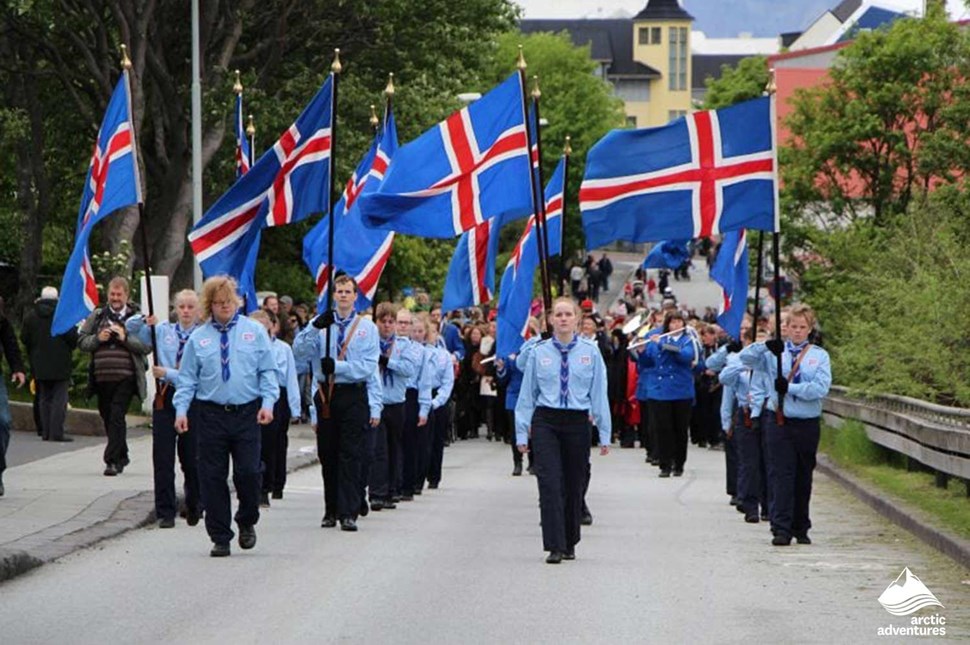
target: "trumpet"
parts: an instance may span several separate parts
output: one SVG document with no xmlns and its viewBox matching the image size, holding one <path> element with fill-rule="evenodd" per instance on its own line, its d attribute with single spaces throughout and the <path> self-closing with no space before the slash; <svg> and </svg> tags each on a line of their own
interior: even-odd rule
<svg viewBox="0 0 970 645">
<path fill-rule="evenodd" d="M 631 350 L 644 346 L 654 339 L 659 339 L 665 337 L 677 335 L 683 333 L 689 333 L 682 329 L 675 330 L 646 338 L 645 335 L 649 330 L 640 336 L 641 339 L 632 343 L 627 348 Z"/>
</svg>

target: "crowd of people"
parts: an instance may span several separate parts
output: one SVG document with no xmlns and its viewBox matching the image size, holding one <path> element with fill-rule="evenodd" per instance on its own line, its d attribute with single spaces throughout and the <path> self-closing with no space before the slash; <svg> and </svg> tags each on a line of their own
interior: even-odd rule
<svg viewBox="0 0 970 645">
<path fill-rule="evenodd" d="M 696 311 L 639 269 L 604 312 L 597 307 L 598 288 L 608 289 L 612 265 L 606 254 L 570 275 L 575 298 L 559 297 L 546 318 L 537 302 L 523 347 L 511 355 L 496 355 L 496 311 L 486 306 L 444 313 L 423 291 L 403 304 L 380 302 L 367 312 L 356 313 L 357 285 L 348 275 L 338 275 L 334 283 L 334 309 L 311 318 L 308 305 L 269 295 L 249 317 L 231 278 L 208 279 L 200 294 L 188 289 L 176 294 L 168 316 L 146 316 L 130 301 L 128 281 L 118 277 L 108 284 L 106 305 L 94 311 L 74 333 L 50 337 L 50 318 L 58 295 L 46 287 L 23 331 L 41 408 L 38 427 L 45 440 L 62 441 L 72 349 L 90 353 L 89 391 L 97 400 L 107 437 L 104 476 L 120 476 L 129 462 L 125 414 L 133 397 L 146 397 L 147 356 L 157 347 L 157 364 L 149 371 L 157 384 L 152 413 L 155 508 L 160 528 L 172 528 L 179 512 L 191 526 L 204 519 L 215 557 L 230 555 L 234 518 L 241 549 L 255 547 L 259 510 L 284 497 L 290 422 L 313 424 L 324 485 L 322 527 L 354 532 L 368 513 L 395 509 L 442 484 L 444 449 L 454 442 L 483 438 L 510 446 L 513 476 L 537 476 L 544 548 L 551 564 L 574 558 L 581 527 L 594 521 L 585 499 L 591 477 L 590 447 L 641 448 L 661 479 L 683 476 L 690 446 L 725 451 L 726 492 L 747 523 L 770 520 L 774 544 L 809 543 L 809 506 L 821 404 L 832 379 L 828 356 L 820 346 L 814 312 L 802 304 L 783 310 L 782 337 L 774 338 L 768 317 L 746 318 L 739 340 L 725 335 L 712 308 Z M 2 343 L 14 373 L 24 376 L 16 344 Z M 228 483 L 230 461 L 239 506 L 233 518 Z M 176 492 L 176 463 L 184 475 L 181 509 Z"/>
</svg>

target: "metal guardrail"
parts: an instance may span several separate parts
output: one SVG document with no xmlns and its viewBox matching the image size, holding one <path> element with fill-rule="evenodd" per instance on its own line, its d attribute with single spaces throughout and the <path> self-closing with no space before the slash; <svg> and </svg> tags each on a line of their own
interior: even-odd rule
<svg viewBox="0 0 970 645">
<path fill-rule="evenodd" d="M 826 422 L 838 428 L 845 420 L 856 420 L 862 423 L 870 440 L 886 448 L 905 455 L 938 473 L 937 483 L 945 487 L 947 475 L 967 480 L 970 495 L 970 410 L 943 406 L 903 396 L 881 394 L 862 397 L 851 396 L 847 388 L 833 386 L 823 405 L 823 415 Z"/>
</svg>

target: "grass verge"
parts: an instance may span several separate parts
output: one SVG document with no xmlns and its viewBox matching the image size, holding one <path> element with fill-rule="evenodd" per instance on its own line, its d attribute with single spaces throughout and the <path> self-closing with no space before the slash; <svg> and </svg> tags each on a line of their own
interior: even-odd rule
<svg viewBox="0 0 970 645">
<path fill-rule="evenodd" d="M 951 478 L 947 489 L 935 487 L 935 474 L 926 470 L 908 471 L 906 457 L 877 445 L 869 440 L 861 423 L 854 421 L 847 421 L 838 429 L 828 426 L 823 427 L 819 449 L 840 467 L 897 500 L 920 510 L 940 527 L 950 530 L 962 538 L 970 540 L 970 500 L 967 495 L 967 487 L 963 481 Z"/>
</svg>

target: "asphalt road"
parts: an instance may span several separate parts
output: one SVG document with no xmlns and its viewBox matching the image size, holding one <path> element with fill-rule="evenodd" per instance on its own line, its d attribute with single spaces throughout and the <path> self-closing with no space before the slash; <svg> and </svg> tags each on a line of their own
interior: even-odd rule
<svg viewBox="0 0 970 645">
<path fill-rule="evenodd" d="M 745 525 L 723 492 L 723 452 L 691 449 L 684 478 L 660 480 L 638 450 L 615 450 L 606 458 L 595 455 L 589 500 L 596 522 L 584 532 L 575 561 L 555 566 L 544 564 L 539 531 L 536 486 L 533 477 L 512 478 L 509 448 L 476 439 L 447 449 L 443 485 L 396 510 L 370 514 L 356 535 L 320 528 L 321 484 L 317 467 L 293 474 L 285 497 L 262 515 L 257 548 L 243 553 L 234 543 L 230 559 L 211 559 L 205 531 L 179 523 L 174 530 L 142 529 L 65 558 L 0 586 L 0 639 L 4 643 L 237 643 L 350 642 L 373 643 L 644 642 L 877 642 L 879 626 L 907 624 L 885 612 L 875 600 L 906 565 L 943 601 L 950 634 L 969 634 L 970 606 L 966 572 L 869 511 L 822 477 L 814 498 L 814 546 L 770 547 L 767 524 Z"/>
</svg>

